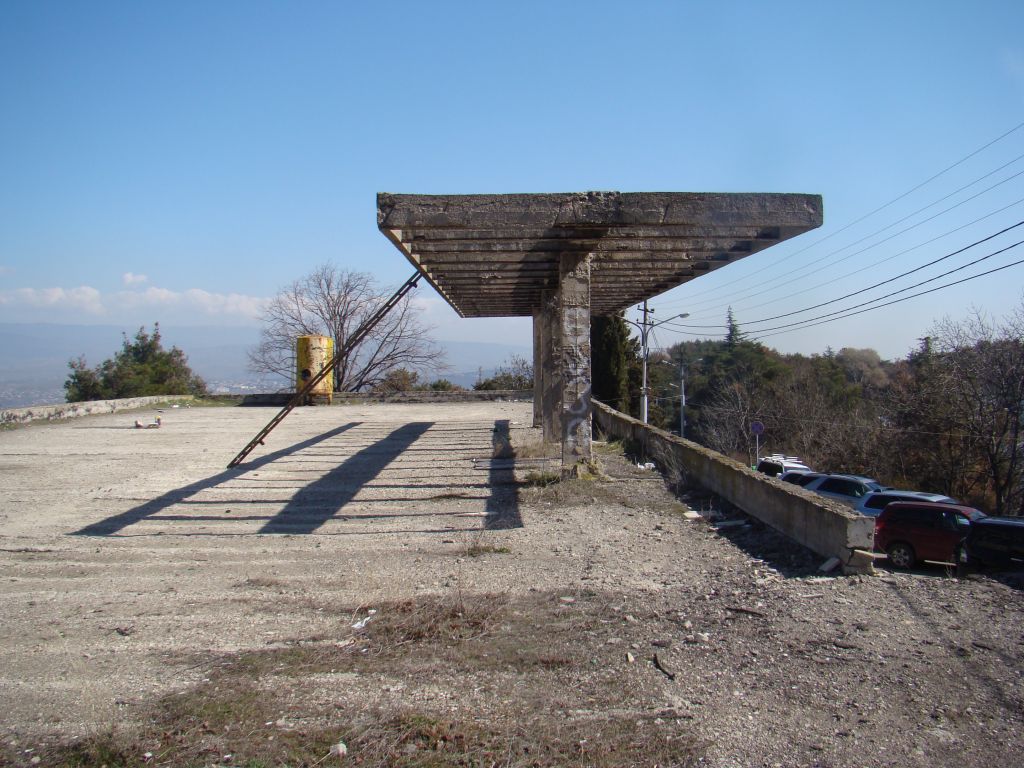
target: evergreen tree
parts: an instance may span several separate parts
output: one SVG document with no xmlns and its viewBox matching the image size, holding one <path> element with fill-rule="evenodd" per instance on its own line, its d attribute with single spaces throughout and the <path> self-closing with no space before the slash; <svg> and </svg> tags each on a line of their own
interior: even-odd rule
<svg viewBox="0 0 1024 768">
<path fill-rule="evenodd" d="M 94 369 L 90 369 L 83 356 L 69 362 L 70 373 L 64 385 L 67 402 L 163 395 L 180 395 L 184 394 L 203 395 L 207 392 L 205 382 L 191 371 L 184 353 L 176 347 L 166 350 L 162 347 L 159 325 L 155 323 L 153 334 L 147 333 L 144 326 L 140 328 L 132 341 L 124 334 L 122 348 L 113 358 L 106 360 Z"/>
<path fill-rule="evenodd" d="M 620 312 L 612 315 L 593 317 L 591 327 L 592 374 L 592 392 L 594 398 L 622 412 L 628 412 L 630 408 L 630 368 L 632 363 L 639 360 L 638 345 L 636 340 L 631 338 L 628 326 Z"/>
<path fill-rule="evenodd" d="M 746 340 L 745 334 L 741 331 L 730 306 L 727 310 L 727 332 L 725 340 L 727 347 L 732 348 Z"/>
</svg>

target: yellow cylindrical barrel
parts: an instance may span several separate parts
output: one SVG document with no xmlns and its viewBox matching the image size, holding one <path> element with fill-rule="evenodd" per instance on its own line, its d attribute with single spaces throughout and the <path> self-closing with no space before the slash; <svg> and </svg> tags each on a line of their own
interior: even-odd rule
<svg viewBox="0 0 1024 768">
<path fill-rule="evenodd" d="M 321 372 L 334 356 L 334 342 L 331 337 L 316 335 L 306 335 L 297 338 L 296 352 L 297 370 L 296 391 L 301 391 L 311 379 Z M 317 384 L 308 397 L 307 403 L 323 403 L 330 404 L 332 400 L 334 375 L 330 374 Z"/>
</svg>

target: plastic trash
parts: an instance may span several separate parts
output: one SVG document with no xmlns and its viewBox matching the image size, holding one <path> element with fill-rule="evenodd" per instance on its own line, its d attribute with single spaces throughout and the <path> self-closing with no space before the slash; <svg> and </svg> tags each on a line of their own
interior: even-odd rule
<svg viewBox="0 0 1024 768">
<path fill-rule="evenodd" d="M 374 616 L 378 612 L 374 609 L 370 609 L 367 616 L 353 624 L 351 628 L 358 630 L 363 629 L 367 624 Z"/>
</svg>

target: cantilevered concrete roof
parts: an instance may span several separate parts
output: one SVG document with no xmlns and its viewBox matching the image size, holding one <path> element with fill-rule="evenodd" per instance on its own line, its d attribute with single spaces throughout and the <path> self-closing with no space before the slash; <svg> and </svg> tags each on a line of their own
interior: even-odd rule
<svg viewBox="0 0 1024 768">
<path fill-rule="evenodd" d="M 819 195 L 790 194 L 652 193 L 585 192 L 579 193 L 487 195 L 416 195 L 378 194 L 378 226 L 462 317 L 528 316 L 541 304 L 541 291 L 557 289 L 559 254 L 569 252 L 594 253 L 591 269 L 591 308 L 594 315 L 608 314 L 654 296 L 715 269 L 821 225 L 823 204 Z"/>
</svg>

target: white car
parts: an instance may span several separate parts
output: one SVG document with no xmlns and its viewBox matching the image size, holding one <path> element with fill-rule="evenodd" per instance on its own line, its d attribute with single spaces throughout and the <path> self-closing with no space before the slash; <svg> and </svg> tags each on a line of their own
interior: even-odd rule
<svg viewBox="0 0 1024 768">
<path fill-rule="evenodd" d="M 810 468 L 800 461 L 799 457 L 791 456 L 788 457 L 780 454 L 763 457 L 758 463 L 756 467 L 757 471 L 773 477 L 779 477 L 786 472 L 795 470 L 806 471 L 810 471 Z"/>
<path fill-rule="evenodd" d="M 905 490 L 888 489 L 869 493 L 861 498 L 854 508 L 860 513 L 867 516 L 877 517 L 888 504 L 897 501 L 922 501 L 945 504 L 959 505 L 960 502 L 950 497 L 938 494 Z"/>
</svg>

